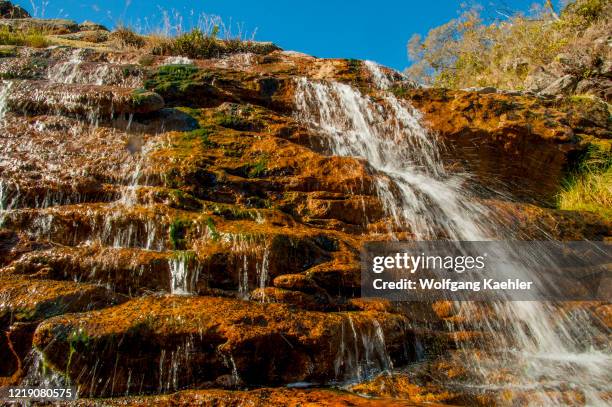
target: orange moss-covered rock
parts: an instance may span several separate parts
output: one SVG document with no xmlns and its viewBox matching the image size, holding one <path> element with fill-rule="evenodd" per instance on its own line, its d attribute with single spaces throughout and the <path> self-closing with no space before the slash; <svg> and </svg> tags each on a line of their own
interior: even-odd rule
<svg viewBox="0 0 612 407">
<path fill-rule="evenodd" d="M 438 132 L 451 148 L 449 154 L 453 161 L 459 161 L 478 176 L 480 182 L 493 188 L 508 191 L 523 199 L 551 201 L 558 189 L 563 175 L 563 171 L 573 155 L 584 149 L 574 131 L 610 134 L 610 129 L 596 127 L 578 129 L 575 124 L 578 111 L 568 110 L 556 101 L 526 96 L 517 96 L 496 93 L 482 94 L 473 92 L 438 89 L 416 89 L 407 91 L 406 95 L 418 109 L 422 111 L 426 120 L 434 131 Z"/>
<path fill-rule="evenodd" d="M 35 332 L 34 345 L 44 353 L 47 362 L 57 370 L 64 371 L 89 394 L 126 394 L 130 381 L 140 383 L 142 390 L 155 389 L 172 378 L 169 386 L 203 385 L 225 375 L 237 377 L 241 383 L 254 385 L 281 384 L 296 382 L 324 382 L 348 375 L 355 366 L 335 364 L 338 357 L 345 363 L 342 341 L 354 341 L 348 349 L 379 339 L 378 329 L 384 336 L 384 346 L 389 355 L 375 353 L 369 363 L 384 364 L 388 356 L 393 360 L 401 360 L 406 357 L 404 349 L 411 336 L 406 329 L 405 318 L 395 314 L 367 312 L 345 314 L 302 311 L 296 312 L 280 304 L 260 304 L 244 301 L 212 297 L 149 297 L 130 301 L 124 304 L 103 310 L 51 318 L 42 323 Z M 113 390 L 94 381 L 88 375 L 113 374 L 115 379 Z M 346 334 L 350 323 L 358 336 Z"/>
<path fill-rule="evenodd" d="M 125 405 L 138 406 L 191 406 L 195 405 L 206 406 L 241 406 L 246 405 L 256 407 L 265 407 L 274 405 L 291 407 L 312 406 L 337 407 L 404 407 L 415 406 L 413 402 L 388 398 L 363 397 L 338 390 L 311 389 L 264 388 L 250 391 L 204 390 L 196 390 L 182 391 L 174 394 L 157 396 L 125 397 L 104 400 L 88 399 L 79 400 L 71 404 L 77 406 L 121 406 Z M 428 406 L 436 407 L 441 405 L 427 403 Z"/>
</svg>

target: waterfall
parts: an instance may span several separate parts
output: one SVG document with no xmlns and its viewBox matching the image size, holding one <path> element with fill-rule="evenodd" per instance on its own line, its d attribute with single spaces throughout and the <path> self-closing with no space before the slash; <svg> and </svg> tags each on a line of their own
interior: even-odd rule
<svg viewBox="0 0 612 407">
<path fill-rule="evenodd" d="M 0 87 L 0 127 L 4 127 L 5 121 L 5 117 L 8 110 L 8 96 L 13 85 L 13 81 L 0 81 L 1 86 Z"/>
<path fill-rule="evenodd" d="M 192 263 L 196 263 L 194 252 L 180 251 L 175 253 L 173 258 L 169 259 L 170 281 L 170 290 L 172 294 L 181 295 L 186 295 L 195 293 L 195 288 L 199 272 L 197 264 L 195 265 Z"/>
<path fill-rule="evenodd" d="M 467 187 L 468 174 L 449 174 L 444 168 L 440 153 L 441 147 L 435 135 L 424 126 L 421 114 L 407 102 L 386 91 L 389 79 L 373 63 L 366 63 L 377 89 L 381 89 L 373 99 L 348 85 L 330 81 L 310 81 L 303 78 L 297 79 L 295 97 L 297 118 L 322 138 L 329 154 L 363 158 L 369 164 L 375 183 L 376 192 L 395 227 L 410 231 L 416 240 L 442 239 L 472 241 L 483 241 L 499 238 L 513 240 L 514 236 L 507 234 L 503 225 L 497 224 L 485 206 L 478 203 Z M 588 405 L 605 405 L 599 394 L 611 391 L 612 359 L 610 353 L 595 349 L 596 337 L 605 334 L 597 329 L 586 316 L 576 313 L 562 317 L 554 305 L 542 302 L 499 301 L 488 305 L 493 308 L 494 315 L 489 317 L 483 304 L 462 303 L 457 305 L 468 315 L 484 315 L 483 321 L 471 321 L 471 326 L 490 335 L 496 345 L 477 353 L 469 348 L 461 349 L 471 379 L 448 384 L 462 387 L 468 391 L 483 391 L 500 390 L 537 392 L 537 405 L 556 405 L 563 401 L 549 390 L 570 389 L 583 394 Z M 508 373 L 506 380 L 494 386 L 488 383 L 502 371 Z M 396 238 L 390 228 L 390 239 Z M 508 253 L 505 260 L 513 257 Z"/>
</svg>

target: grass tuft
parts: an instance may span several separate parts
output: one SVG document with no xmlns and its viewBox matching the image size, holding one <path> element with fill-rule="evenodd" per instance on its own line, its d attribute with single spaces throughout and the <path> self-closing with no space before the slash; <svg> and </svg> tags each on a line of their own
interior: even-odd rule
<svg viewBox="0 0 612 407">
<path fill-rule="evenodd" d="M 558 208 L 566 210 L 578 210 L 595 212 L 608 219 L 612 219 L 612 152 L 610 143 L 599 142 L 591 144 L 579 162 L 566 178 L 563 184 L 562 189 L 558 196 Z"/>
</svg>

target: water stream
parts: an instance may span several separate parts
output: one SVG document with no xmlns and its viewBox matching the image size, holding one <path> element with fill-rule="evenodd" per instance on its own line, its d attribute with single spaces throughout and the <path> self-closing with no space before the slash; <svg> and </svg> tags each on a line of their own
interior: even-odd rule
<svg viewBox="0 0 612 407">
<path fill-rule="evenodd" d="M 374 63 L 366 63 L 378 88 L 377 98 L 371 98 L 349 85 L 330 81 L 297 80 L 295 98 L 298 119 L 322 137 L 331 155 L 359 157 L 367 160 L 374 176 L 376 191 L 395 227 L 409 230 L 417 241 L 441 239 L 472 241 L 516 238 L 508 233 L 502 225 L 495 223 L 488 209 L 477 201 L 467 187 L 468 176 L 447 173 L 444 168 L 438 140 L 423 124 L 422 115 L 405 101 L 384 90 L 389 87 L 389 80 Z M 492 345 L 477 352 L 469 348 L 460 349 L 471 378 L 449 383 L 466 391 L 483 391 L 504 390 L 522 392 L 529 391 L 536 405 L 564 405 L 559 391 L 572 391 L 583 395 L 587 405 L 606 405 L 600 394 L 611 391 L 612 357 L 609 351 L 595 350 L 596 337 L 603 334 L 588 319 L 585 313 L 576 312 L 562 316 L 552 303 L 505 301 L 501 297 L 499 302 L 481 305 L 467 303 L 457 304 L 464 312 L 485 316 L 469 325 L 493 338 Z M 484 307 L 492 307 L 494 312 L 488 317 Z M 506 373 L 504 379 L 494 381 L 501 371 Z M 389 239 L 394 239 L 395 235 L 390 226 Z"/>
</svg>

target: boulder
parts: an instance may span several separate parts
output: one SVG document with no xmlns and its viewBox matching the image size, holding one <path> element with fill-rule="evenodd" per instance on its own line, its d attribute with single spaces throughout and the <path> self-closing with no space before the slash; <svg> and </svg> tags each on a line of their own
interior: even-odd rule
<svg viewBox="0 0 612 407">
<path fill-rule="evenodd" d="M 118 303 L 122 300 L 103 287 L 72 282 L 46 281 L 11 275 L 0 269 L 0 384 L 17 384 L 26 367 L 24 360 L 31 349 L 33 331 L 41 320 L 69 312 L 76 312 L 94 309 Z"/>
<path fill-rule="evenodd" d="M 0 0 L 0 18 L 6 19 L 10 19 L 29 18 L 30 14 L 24 9 L 21 6 L 12 4 L 10 1 L 4 0 Z"/>
<path fill-rule="evenodd" d="M 87 20 L 80 24 L 79 25 L 79 30 L 82 31 L 109 31 L 105 26 L 88 20 Z"/>
<path fill-rule="evenodd" d="M 570 123 L 580 117 L 575 110 L 564 111 L 555 100 L 546 100 L 525 95 L 513 96 L 506 94 L 480 94 L 473 92 L 432 89 L 410 90 L 406 95 L 415 107 L 421 110 L 428 125 L 436 132 L 447 147 L 443 152 L 448 167 L 457 165 L 477 176 L 480 183 L 494 190 L 506 192 L 526 201 L 552 203 L 563 179 L 564 171 L 573 156 L 584 148 L 579 142 Z"/>
<path fill-rule="evenodd" d="M 566 95 L 574 92 L 574 90 L 578 81 L 572 74 L 568 74 L 559 78 L 540 91 L 540 94 L 547 96 Z"/>
</svg>

